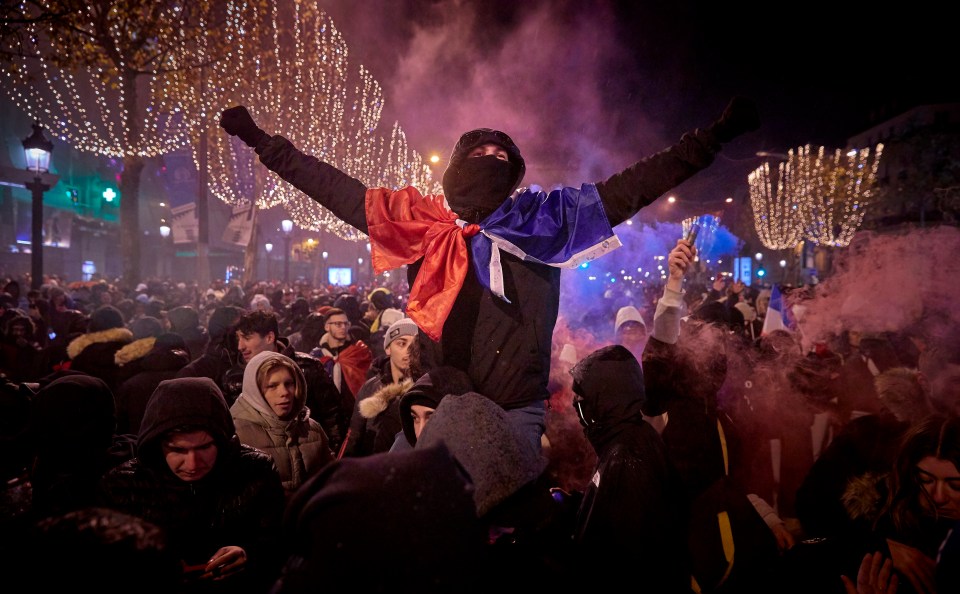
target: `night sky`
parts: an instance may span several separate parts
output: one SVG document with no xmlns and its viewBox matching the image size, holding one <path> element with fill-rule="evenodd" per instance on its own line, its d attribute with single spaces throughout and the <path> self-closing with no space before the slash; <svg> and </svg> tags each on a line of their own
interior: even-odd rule
<svg viewBox="0 0 960 594">
<path fill-rule="evenodd" d="M 377 1 L 332 0 L 321 3 L 345 38 L 352 62 L 365 64 L 382 85 L 386 103 L 382 127 L 398 120 L 413 148 L 425 155 L 437 153 L 444 159 L 435 170 L 438 176 L 458 134 L 476 127 L 500 128 L 512 136 L 528 161 L 526 183 L 575 185 L 599 180 L 674 142 L 684 131 L 711 123 L 734 94 L 748 95 L 758 103 L 762 128 L 729 144 L 713 166 L 676 190 L 685 204 L 716 204 L 729 195 L 746 200 L 746 174 L 761 163 L 756 151 L 781 152 L 806 143 L 844 148 L 847 138 L 914 105 L 958 100 L 949 80 L 957 53 L 947 33 L 948 21 L 940 8 L 914 2 L 893 12 L 874 4 L 842 2 L 773 3 L 752 1 L 729 3 L 691 1 L 651 2 L 405 0 Z"/>
</svg>

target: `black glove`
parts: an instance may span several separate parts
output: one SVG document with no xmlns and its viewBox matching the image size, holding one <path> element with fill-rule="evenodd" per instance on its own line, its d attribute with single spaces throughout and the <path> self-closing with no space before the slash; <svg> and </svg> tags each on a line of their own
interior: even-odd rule
<svg viewBox="0 0 960 594">
<path fill-rule="evenodd" d="M 226 130 L 230 135 L 239 137 L 244 143 L 251 147 L 255 148 L 261 140 L 268 136 L 264 131 L 257 126 L 247 109 L 243 106 L 236 106 L 225 110 L 221 115 L 220 126 Z"/>
<path fill-rule="evenodd" d="M 719 119 L 708 128 L 718 142 L 727 143 L 743 133 L 756 130 L 760 124 L 757 108 L 753 101 L 744 97 L 734 97 L 730 102 Z"/>
</svg>

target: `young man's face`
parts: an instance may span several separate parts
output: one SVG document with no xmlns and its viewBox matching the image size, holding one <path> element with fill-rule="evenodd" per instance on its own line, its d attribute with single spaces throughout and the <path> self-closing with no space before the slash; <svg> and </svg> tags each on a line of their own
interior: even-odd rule
<svg viewBox="0 0 960 594">
<path fill-rule="evenodd" d="M 198 430 L 190 432 L 175 433 L 164 440 L 161 446 L 164 458 L 169 468 L 177 477 L 186 482 L 193 482 L 201 480 L 213 469 L 217 458 L 218 450 L 215 440 L 207 431 Z"/>
<path fill-rule="evenodd" d="M 245 363 L 261 352 L 275 350 L 275 342 L 276 338 L 273 332 L 268 332 L 265 336 L 255 332 L 244 334 L 239 330 L 237 331 L 238 345 L 238 349 Z"/>
<path fill-rule="evenodd" d="M 421 433 L 426 424 L 435 411 L 435 409 L 423 405 L 415 404 L 411 406 L 411 416 L 413 420 L 414 433 L 417 439 L 419 439 Z"/>
<path fill-rule="evenodd" d="M 467 157 L 479 157 L 489 155 L 495 155 L 499 160 L 509 161 L 509 156 L 506 150 L 502 147 L 493 143 L 489 143 L 482 145 L 475 148 L 468 153 Z"/>
<path fill-rule="evenodd" d="M 388 346 L 385 353 L 389 356 L 392 369 L 403 375 L 408 375 L 411 362 L 411 349 L 416 338 L 412 336 L 400 336 L 392 341 Z"/>
<path fill-rule="evenodd" d="M 295 379 L 290 370 L 285 367 L 278 367 L 267 375 L 264 385 L 260 386 L 265 399 L 275 414 L 282 420 L 288 419 L 294 411 L 297 398 L 297 387 Z"/>
<path fill-rule="evenodd" d="M 325 330 L 330 334 L 332 338 L 338 341 L 345 341 L 347 337 L 349 329 L 349 321 L 346 314 L 335 314 L 325 321 Z"/>
</svg>

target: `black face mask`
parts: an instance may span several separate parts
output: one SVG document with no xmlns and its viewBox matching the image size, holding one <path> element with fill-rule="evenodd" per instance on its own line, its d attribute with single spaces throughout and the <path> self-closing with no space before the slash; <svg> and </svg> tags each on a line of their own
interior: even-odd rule
<svg viewBox="0 0 960 594">
<path fill-rule="evenodd" d="M 458 168 L 455 175 L 450 177 L 445 189 L 448 191 L 447 200 L 452 210 L 461 218 L 471 223 L 478 223 L 494 211 L 509 197 L 516 179 L 516 172 L 513 164 L 491 155 L 466 158 Z"/>
</svg>

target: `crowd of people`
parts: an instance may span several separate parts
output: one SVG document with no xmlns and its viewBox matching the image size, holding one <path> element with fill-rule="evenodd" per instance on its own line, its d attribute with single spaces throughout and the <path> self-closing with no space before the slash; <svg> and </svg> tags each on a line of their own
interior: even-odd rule
<svg viewBox="0 0 960 594">
<path fill-rule="evenodd" d="M 2 560 L 40 589 L 86 586 L 101 591 L 299 593 L 340 585 L 367 591 L 488 591 L 492 589 L 630 587 L 656 593 L 816 592 L 850 594 L 956 592 L 960 507 L 960 350 L 936 313 L 899 333 L 878 334 L 851 328 L 808 348 L 795 328 L 764 325 L 771 294 L 721 276 L 705 287 L 685 281 L 697 251 L 683 238 L 669 252 L 667 280 L 635 296 L 613 295 L 574 317 L 560 313 L 560 268 L 600 255 L 614 239 L 609 229 L 709 163 L 722 144 L 755 127 L 749 106 L 734 102 L 717 122 L 602 182 L 545 193 L 517 191 L 525 166 L 518 148 L 503 132 L 481 129 L 461 136 L 444 179 L 445 201 L 363 185 L 258 128 L 244 108 L 226 110 L 222 127 L 257 151 L 263 163 L 372 238 L 374 266 L 407 266 L 408 281 L 390 286 L 317 287 L 216 281 L 211 288 L 152 279 L 131 288 L 105 281 L 68 284 L 46 277 L 39 290 L 21 291 L 30 279 L 7 279 L 0 300 L 3 465 Z M 526 216 L 548 202 L 560 205 L 555 219 L 578 224 L 532 229 Z M 553 233 L 572 226 L 584 235 L 558 238 Z M 817 291 L 803 286 L 791 296 L 799 302 Z"/>
</svg>

